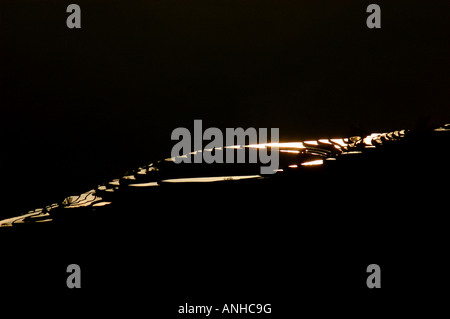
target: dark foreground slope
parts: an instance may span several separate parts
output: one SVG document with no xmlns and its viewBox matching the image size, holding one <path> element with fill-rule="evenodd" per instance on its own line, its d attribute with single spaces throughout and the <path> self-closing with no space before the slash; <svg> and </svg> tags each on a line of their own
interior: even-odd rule
<svg viewBox="0 0 450 319">
<path fill-rule="evenodd" d="M 318 314 L 360 317 L 435 311 L 444 305 L 445 295 L 440 289 L 446 286 L 448 243 L 447 201 L 449 174 L 448 164 L 450 140 L 448 126 L 439 130 L 399 133 L 369 139 L 357 138 L 343 140 L 346 146 L 334 147 L 336 142 L 305 143 L 292 157 L 282 158 L 282 172 L 261 178 L 252 166 L 225 168 L 221 166 L 205 167 L 191 165 L 177 166 L 167 160 L 130 173 L 125 177 L 101 186 L 84 197 L 75 197 L 45 211 L 2 227 L 2 307 L 21 312 L 42 313 L 51 316 L 69 312 L 79 314 L 163 317 L 195 317 L 178 314 L 179 305 L 211 305 L 218 308 L 231 303 L 271 303 L 273 313 L 260 316 L 283 318 L 292 315 L 300 316 L 311 311 Z M 82 289 L 69 289 L 66 285 L 68 264 L 78 264 L 82 271 Z M 376 263 L 381 267 L 382 289 L 368 289 L 366 267 Z M 229 176 L 214 182 L 176 179 L 212 176 Z M 323 161 L 321 165 L 301 165 L 318 159 Z M 210 317 L 232 317 L 225 314 L 216 313 Z M 238 179 L 249 175 L 256 178 Z"/>
</svg>

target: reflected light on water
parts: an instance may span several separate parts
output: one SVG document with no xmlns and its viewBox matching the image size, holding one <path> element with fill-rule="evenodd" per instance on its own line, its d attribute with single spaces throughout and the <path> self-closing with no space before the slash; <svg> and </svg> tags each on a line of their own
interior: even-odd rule
<svg viewBox="0 0 450 319">
<path fill-rule="evenodd" d="M 371 145 L 372 141 L 373 140 L 381 135 L 381 133 L 372 133 L 372 134 L 368 136 L 363 139 L 363 143 L 367 145 Z"/>
<path fill-rule="evenodd" d="M 245 175 L 241 176 L 230 176 L 208 177 L 186 178 L 169 179 L 161 181 L 163 182 L 168 183 L 174 183 L 205 182 L 210 182 L 225 181 L 238 180 L 247 179 L 264 178 L 259 175 Z"/>
<path fill-rule="evenodd" d="M 302 142 L 285 142 L 283 143 L 268 143 L 254 144 L 246 145 L 246 147 L 253 148 L 263 149 L 267 147 L 289 148 L 305 149 L 306 148 L 303 144 Z"/>
<path fill-rule="evenodd" d="M 323 165 L 323 160 L 315 160 L 313 161 L 305 162 L 300 165 L 304 166 L 312 166 Z"/>
<path fill-rule="evenodd" d="M 27 214 L 16 217 L 10 218 L 0 221 L 0 227 L 5 227 L 12 226 L 13 223 L 17 223 L 23 221 L 23 219 L 36 215 L 36 216 L 40 214 L 40 212 L 34 212 Z"/>
<path fill-rule="evenodd" d="M 342 147 L 344 147 L 348 145 L 343 139 L 330 139 L 330 141 L 337 144 Z"/>
<path fill-rule="evenodd" d="M 303 144 L 311 145 L 318 146 L 318 142 L 316 141 L 304 141 Z"/>
<path fill-rule="evenodd" d="M 42 223 L 52 221 L 53 215 L 69 209 L 106 206 L 112 204 L 116 190 L 122 190 L 128 187 L 133 188 L 132 192 L 142 193 L 156 191 L 161 188 L 152 189 L 163 184 L 178 183 L 196 183 L 221 182 L 256 179 L 266 179 L 268 176 L 251 175 L 209 176 L 216 174 L 241 174 L 245 171 L 219 170 L 212 172 L 210 170 L 202 171 L 187 172 L 188 174 L 177 175 L 177 171 L 173 174 L 166 165 L 150 164 L 139 168 L 118 179 L 114 179 L 80 195 L 66 197 L 62 202 L 45 206 L 16 217 L 0 220 L 0 226 L 13 226 L 13 224 Z M 337 162 L 341 159 L 352 158 L 366 159 L 356 154 L 372 154 L 373 151 L 366 151 L 366 149 L 381 148 L 390 143 L 401 139 L 408 132 L 405 130 L 386 133 L 373 133 L 367 136 L 354 136 L 347 138 L 324 139 L 295 142 L 266 143 L 245 145 L 237 145 L 205 149 L 204 152 L 222 151 L 226 149 L 241 149 L 246 148 L 267 149 L 271 152 L 287 153 L 295 155 L 284 155 L 283 160 L 279 165 L 295 169 L 301 166 L 308 167 L 319 167 L 326 161 L 333 161 Z M 152 172 L 157 172 L 167 169 L 168 174 L 161 175 L 171 178 L 159 181 L 160 175 L 154 176 Z M 448 124 L 434 130 L 434 132 L 450 132 L 450 126 Z M 297 170 L 291 170 L 287 174 L 296 172 L 300 174 L 291 174 L 299 177 L 302 172 L 307 172 L 308 168 Z M 201 150 L 176 157 L 182 159 L 202 152 Z M 339 169 L 337 164 L 329 164 L 330 169 Z M 175 157 L 163 160 L 168 162 L 174 161 Z M 274 169 L 273 172 L 283 172 L 283 169 Z M 118 192 L 120 196 L 127 193 Z M 188 177 L 200 175 L 202 177 Z M 144 188 L 139 191 L 135 188 Z M 79 211 L 85 212 L 85 208 Z M 252 171 L 247 171 L 250 175 Z"/>
<path fill-rule="evenodd" d="M 114 179 L 113 181 L 109 182 L 110 185 L 119 186 L 120 184 L 120 180 L 118 179 Z"/>
<path fill-rule="evenodd" d="M 95 203 L 91 206 L 95 207 L 99 207 L 108 205 L 112 203 L 113 202 L 98 202 L 100 203 Z"/>
<path fill-rule="evenodd" d="M 251 144 L 246 146 L 249 148 L 255 148 L 262 149 L 266 147 L 266 145 L 264 144 Z"/>
<path fill-rule="evenodd" d="M 302 149 L 306 148 L 302 142 L 286 142 L 284 143 L 274 143 L 262 144 L 270 147 L 287 148 L 297 148 Z"/>
<path fill-rule="evenodd" d="M 347 154 L 345 155 L 350 154 L 362 154 L 362 152 L 360 151 L 349 151 L 342 154 Z"/>
<path fill-rule="evenodd" d="M 140 183 L 130 184 L 127 186 L 136 187 L 151 187 L 158 186 L 160 185 L 156 182 L 148 182 L 146 183 Z"/>
</svg>

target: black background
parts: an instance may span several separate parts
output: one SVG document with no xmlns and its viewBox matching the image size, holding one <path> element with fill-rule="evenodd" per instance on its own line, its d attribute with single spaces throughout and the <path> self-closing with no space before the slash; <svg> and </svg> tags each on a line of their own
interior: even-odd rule
<svg viewBox="0 0 450 319">
<path fill-rule="evenodd" d="M 435 1 L 425 4 L 419 1 L 378 2 L 382 11 L 382 29 L 367 29 L 366 22 L 368 1 L 78 1 L 82 11 L 82 29 L 67 29 L 66 22 L 68 1 L 2 1 L 0 22 L 1 50 L 1 113 L 2 163 L 5 185 L 3 216 L 48 204 L 68 194 L 81 192 L 112 176 L 122 175 L 126 170 L 168 156 L 173 145 L 169 135 L 177 126 L 192 128 L 194 119 L 202 119 L 205 127 L 279 127 L 282 141 L 345 136 L 369 132 L 411 128 L 428 123 L 434 125 L 449 121 L 449 48 L 448 1 Z"/>
<path fill-rule="evenodd" d="M 195 119 L 202 119 L 205 127 L 280 127 L 281 141 L 291 141 L 332 137 L 435 125 L 450 122 L 449 93 L 449 1 L 377 1 L 382 10 L 382 29 L 367 29 L 366 22 L 368 1 L 202 1 L 187 1 L 77 1 L 81 8 L 82 29 L 68 29 L 66 23 L 68 1 L 1 1 L 0 8 L 0 115 L 2 184 L 2 203 L 0 217 L 6 217 L 60 200 L 66 195 L 83 192 L 108 179 L 122 175 L 126 170 L 169 156 L 173 143 L 170 139 L 171 130 L 181 126 L 191 128 Z M 349 301 L 360 293 L 371 298 L 363 299 L 368 310 L 375 308 L 382 292 L 369 291 L 364 287 L 366 275 L 363 266 L 373 262 L 368 255 L 355 264 L 330 258 L 344 274 L 324 278 L 335 278 L 340 283 L 330 288 L 325 279 L 307 299 L 320 309 L 323 296 L 334 298 L 345 284 L 350 291 Z M 33 284 L 40 285 L 48 279 L 52 288 L 59 285 L 67 301 L 84 299 L 64 287 L 66 275 L 64 267 L 73 262 L 68 253 L 49 267 L 37 268 L 45 275 Z M 104 270 L 110 277 L 117 273 L 98 259 L 80 258 L 86 287 L 101 287 L 95 280 Z M 406 263 L 396 263 L 396 258 L 379 262 L 387 279 L 394 273 L 399 281 L 391 286 L 398 288 L 410 279 L 397 277 Z M 153 285 L 146 275 L 150 271 L 143 256 L 138 258 L 142 266 L 131 277 L 134 283 L 141 281 L 144 290 Z M 185 289 L 173 282 L 161 296 L 170 296 L 171 289 Z M 383 305 L 394 303 L 396 293 L 391 290 Z M 330 275 L 333 265 L 324 265 L 318 272 Z M 189 298 L 173 301 L 175 307 L 181 301 L 197 300 L 194 292 Z M 204 291 L 197 299 L 199 304 L 207 304 Z M 97 293 L 95 289 L 87 293 L 91 303 Z M 250 302 L 273 302 L 256 298 Z M 315 287 L 310 277 L 306 287 Z M 214 303 L 231 301 L 212 298 Z M 338 309 L 348 305 L 340 300 Z M 30 238 L 41 245 L 49 243 Z M 26 291 L 27 285 L 18 288 Z"/>
</svg>

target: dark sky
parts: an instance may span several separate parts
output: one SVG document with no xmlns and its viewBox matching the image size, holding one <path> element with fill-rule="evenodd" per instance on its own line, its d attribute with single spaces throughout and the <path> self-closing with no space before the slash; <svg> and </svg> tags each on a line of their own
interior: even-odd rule
<svg viewBox="0 0 450 319">
<path fill-rule="evenodd" d="M 156 159 L 167 157 L 173 144 L 170 140 L 170 132 L 178 126 L 192 127 L 194 119 L 202 119 L 205 127 L 279 127 L 282 141 L 344 136 L 360 132 L 410 128 L 428 119 L 429 123 L 450 122 L 449 93 L 449 1 L 377 1 L 382 11 L 382 29 L 366 28 L 366 8 L 372 1 L 351 0 L 341 1 L 186 0 L 136 1 L 76 1 L 82 12 L 82 28 L 70 30 L 66 25 L 68 1 L 1 1 L 0 5 L 1 62 L 0 67 L 0 116 L 3 162 L 11 184 L 28 195 L 33 191 L 22 188 L 22 181 L 41 183 L 44 178 L 43 194 L 58 185 L 83 185 L 84 180 L 95 180 Z"/>
</svg>

